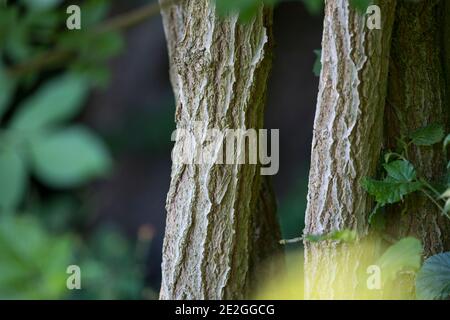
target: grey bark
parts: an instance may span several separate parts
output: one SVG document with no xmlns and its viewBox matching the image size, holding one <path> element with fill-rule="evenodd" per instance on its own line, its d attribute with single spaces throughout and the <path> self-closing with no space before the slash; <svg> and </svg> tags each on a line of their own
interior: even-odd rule
<svg viewBox="0 0 450 320">
<path fill-rule="evenodd" d="M 416 129 L 431 124 L 440 124 L 448 129 L 448 107 L 446 98 L 445 63 L 449 57 L 445 55 L 445 47 L 443 41 L 446 30 L 444 22 L 445 1 L 435 0 L 426 0 L 415 3 L 403 1 L 399 2 L 397 10 L 392 42 L 389 87 L 385 120 L 386 144 L 387 148 L 394 149 L 397 143 L 396 138 L 406 135 Z M 404 204 L 390 208 L 386 214 L 388 231 L 394 237 L 414 236 L 422 240 L 426 257 L 450 249 L 450 221 L 441 214 L 439 209 L 424 195 L 418 193 L 413 196 L 407 198 Z M 409 159 L 414 165 L 420 176 L 433 183 L 442 183 L 446 168 L 445 157 L 442 151 L 442 146 L 439 144 L 432 147 L 422 147 L 410 146 Z"/>
<path fill-rule="evenodd" d="M 268 256 L 280 251 L 278 243 L 280 236 L 276 221 L 270 183 L 259 175 L 259 167 L 255 165 L 190 165 L 173 163 L 171 184 L 167 199 L 167 222 L 163 251 L 161 299 L 238 299 L 248 297 L 251 289 L 255 287 L 259 267 Z M 177 103 L 176 116 L 177 128 L 192 128 L 193 124 L 201 124 L 203 128 L 234 129 L 262 128 L 267 79 L 271 64 L 271 34 L 272 12 L 261 7 L 253 20 L 245 25 L 239 23 L 236 15 L 220 20 L 211 1 L 207 0 L 185 0 L 162 10 L 163 19 L 171 63 L 171 79 Z M 200 145 L 208 143 L 200 136 Z M 177 149 L 178 140 L 174 149 L 175 154 Z"/>
<path fill-rule="evenodd" d="M 371 212 L 372 202 L 359 183 L 363 177 L 374 176 L 383 142 L 383 117 L 387 87 L 391 33 L 394 20 L 396 0 L 378 1 L 382 14 L 382 30 L 370 30 L 366 27 L 365 18 L 362 14 L 351 8 L 348 0 L 327 0 L 325 6 L 325 14 L 322 47 L 322 70 L 314 128 L 305 234 L 325 234 L 336 230 L 349 229 L 356 230 L 361 238 L 368 234 L 367 215 Z M 333 299 L 338 298 L 355 298 L 358 286 L 365 285 L 358 282 L 357 277 L 362 266 L 357 263 L 366 252 L 361 248 L 355 247 L 351 250 L 344 245 L 330 241 L 315 243 L 305 242 L 305 298 Z M 346 287 L 344 292 L 338 290 Z"/>
</svg>

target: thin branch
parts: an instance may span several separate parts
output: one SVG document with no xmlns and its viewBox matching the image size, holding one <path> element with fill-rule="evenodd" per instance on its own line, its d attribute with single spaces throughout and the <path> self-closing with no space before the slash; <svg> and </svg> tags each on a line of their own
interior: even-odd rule
<svg viewBox="0 0 450 320">
<path fill-rule="evenodd" d="M 105 23 L 95 30 L 95 32 L 101 33 L 119 30 L 125 30 L 131 27 L 139 24 L 145 21 L 149 18 L 158 15 L 162 9 L 166 8 L 176 3 L 181 0 L 166 0 L 160 4 L 156 2 L 147 5 L 123 15 L 115 17 L 105 22 Z"/>
<path fill-rule="evenodd" d="M 108 20 L 93 30 L 93 32 L 100 34 L 112 31 L 121 30 L 125 30 L 133 26 L 141 23 L 154 16 L 158 15 L 161 10 L 174 4 L 182 0 L 167 0 L 162 3 L 154 2 L 125 14 L 112 18 Z M 9 69 L 9 74 L 13 76 L 21 76 L 25 74 L 43 69 L 66 62 L 76 54 L 74 51 L 65 49 L 56 48 L 47 52 L 45 52 L 37 56 L 33 59 L 22 64 L 16 65 Z"/>
</svg>

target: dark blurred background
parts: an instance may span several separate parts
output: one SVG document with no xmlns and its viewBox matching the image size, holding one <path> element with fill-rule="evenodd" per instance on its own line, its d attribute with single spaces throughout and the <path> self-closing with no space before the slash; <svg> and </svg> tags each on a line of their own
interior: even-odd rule
<svg viewBox="0 0 450 320">
<path fill-rule="evenodd" d="M 50 81 L 64 74 L 80 71 L 94 81 L 76 114 L 68 118 L 64 126 L 80 125 L 89 129 L 106 149 L 103 162 L 108 169 L 91 170 L 89 178 L 71 185 L 55 178 L 52 168 L 41 168 L 38 153 L 21 150 L 19 157 L 26 158 L 24 172 L 15 201 L 8 197 L 17 178 L 11 175 L 15 161 L 2 160 L 0 149 L 0 193 L 5 194 L 0 234 L 0 254 L 0 298 L 35 298 L 146 299 L 157 298 L 160 282 L 161 251 L 165 224 L 165 201 L 170 182 L 171 148 L 170 134 L 174 128 L 174 101 L 168 75 L 168 60 L 161 18 L 156 15 L 122 33 L 121 40 L 105 40 L 104 55 L 97 61 L 84 61 L 81 54 L 67 62 L 35 70 L 26 63 L 50 48 L 46 42 L 36 44 L 36 35 L 22 35 L 17 24 L 6 24 L 11 18 L 4 7 L 0 13 L 0 31 L 3 77 L 0 73 L 0 91 L 15 83 L 8 97 L 1 97 L 0 118 L 1 123 L 0 140 L 14 147 L 19 139 L 25 146 L 38 144 L 13 125 L 24 107 L 33 108 L 26 102 Z M 316 57 L 314 51 L 321 47 L 322 17 L 309 11 L 302 2 L 281 2 L 276 8 L 274 17 L 275 55 L 266 111 L 266 129 L 280 129 L 280 172 L 273 178 L 279 207 L 279 215 L 284 238 L 298 237 L 302 233 L 305 207 L 313 121 L 319 79 L 312 73 Z M 103 1 L 104 8 L 90 9 L 93 23 L 124 14 L 150 2 L 149 1 Z M 66 267 L 70 264 L 81 265 L 83 290 L 69 292 L 65 289 Z M 18 8 L 17 19 L 23 20 L 29 10 L 37 10 L 24 2 L 10 5 Z M 102 42 L 97 39 L 94 44 L 87 41 L 85 56 L 90 58 Z M 60 2 L 49 11 L 63 11 L 67 4 Z M 56 41 L 72 43 L 76 41 L 67 36 Z M 13 77 L 5 71 L 10 69 L 21 75 Z M 21 71 L 24 66 L 31 69 L 30 73 Z M 25 44 L 20 44 L 17 37 L 22 37 Z M 54 133 L 54 126 L 44 130 Z M 60 160 L 70 164 L 70 158 Z M 66 174 L 64 165 L 60 177 Z"/>
</svg>

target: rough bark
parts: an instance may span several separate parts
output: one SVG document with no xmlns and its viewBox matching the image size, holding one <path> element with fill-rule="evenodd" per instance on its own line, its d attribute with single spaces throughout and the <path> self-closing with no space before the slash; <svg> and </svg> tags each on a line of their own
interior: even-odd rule
<svg viewBox="0 0 450 320">
<path fill-rule="evenodd" d="M 446 111 L 448 114 L 450 111 L 450 1 L 443 1 L 443 10 L 444 28 L 442 33 L 443 55 L 444 66 L 446 85 L 446 96 L 447 100 Z M 447 117 L 447 128 L 450 128 L 450 117 Z"/>
<path fill-rule="evenodd" d="M 445 80 L 444 76 L 445 62 L 449 57 L 444 54 L 443 35 L 445 31 L 443 10 L 445 6 L 444 1 L 436 0 L 426 0 L 415 3 L 403 1 L 398 3 L 392 43 L 388 94 L 385 123 L 386 131 L 386 146 L 392 150 L 397 143 L 396 139 L 424 126 L 431 124 L 440 124 L 448 128 L 448 108 L 446 97 Z M 443 217 L 438 208 L 424 195 L 418 193 L 407 198 L 405 203 L 388 209 L 386 216 L 387 220 L 388 232 L 396 238 L 412 235 L 422 240 L 426 257 L 450 249 L 450 223 L 447 218 Z M 432 147 L 421 147 L 411 146 L 408 158 L 414 165 L 420 176 L 433 183 L 441 183 L 445 173 L 445 157 L 442 151 L 442 146 L 438 144 Z"/>
<path fill-rule="evenodd" d="M 368 234 L 367 216 L 371 211 L 372 203 L 360 184 L 361 178 L 375 175 L 383 139 L 383 116 L 387 87 L 390 44 L 396 1 L 392 0 L 379 1 L 382 14 L 382 30 L 369 30 L 365 24 L 365 16 L 351 8 L 348 0 L 327 0 L 325 6 L 325 15 L 322 48 L 322 68 L 316 115 L 314 127 L 305 234 L 325 234 L 336 230 L 349 229 L 356 230 L 361 238 Z M 344 245 L 331 241 L 316 243 L 305 242 L 305 298 L 331 299 L 338 298 L 355 298 L 358 286 L 363 285 L 356 280 L 362 266 L 358 263 L 366 252 L 357 246 L 351 249 Z"/>
<path fill-rule="evenodd" d="M 173 163 L 171 184 L 167 199 L 167 222 L 163 251 L 161 299 L 236 299 L 248 297 L 249 291 L 253 288 L 256 271 L 266 257 L 280 250 L 278 226 L 274 217 L 274 207 L 268 182 L 260 177 L 258 165 L 189 165 Z M 200 123 L 205 128 L 257 129 L 262 127 L 267 78 L 271 64 L 271 10 L 260 8 L 254 20 L 244 25 L 239 23 L 236 14 L 220 20 L 211 1 L 207 0 L 185 0 L 162 11 L 171 64 L 171 78 L 177 103 L 176 116 L 177 128 L 189 128 Z M 208 142 L 201 139 L 200 145 Z"/>
</svg>

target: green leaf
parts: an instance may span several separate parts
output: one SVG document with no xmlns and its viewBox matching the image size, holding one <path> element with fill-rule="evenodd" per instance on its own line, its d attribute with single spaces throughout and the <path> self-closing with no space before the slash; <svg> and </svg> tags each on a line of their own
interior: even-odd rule
<svg viewBox="0 0 450 320">
<path fill-rule="evenodd" d="M 315 75 L 316 76 L 320 76 L 321 71 L 322 67 L 321 59 L 322 51 L 321 49 L 317 50 L 314 50 L 315 56 L 316 54 L 316 59 L 313 68 L 313 72 Z"/>
<path fill-rule="evenodd" d="M 393 181 L 398 182 L 410 182 L 416 178 L 416 173 L 413 165 L 409 162 L 405 160 L 398 160 L 383 165 L 389 177 L 393 179 Z"/>
<path fill-rule="evenodd" d="M 363 179 L 362 184 L 363 188 L 371 195 L 375 197 L 379 205 L 382 206 L 399 202 L 403 200 L 403 197 L 413 192 L 420 190 L 423 186 L 421 182 L 415 181 L 416 177 L 416 173 L 412 164 L 405 160 L 397 160 L 392 162 L 383 165 L 383 166 L 387 173 L 387 177 L 382 181 L 380 181 L 368 178 Z M 371 216 L 371 218 L 376 211 Z"/>
<path fill-rule="evenodd" d="M 431 257 L 426 260 L 416 279 L 416 293 L 417 299 L 425 300 L 446 299 L 450 298 L 450 252 L 446 252 Z"/>
<path fill-rule="evenodd" d="M 86 128 L 80 126 L 40 135 L 31 141 L 31 151 L 34 173 L 44 182 L 50 186 L 55 187 L 75 187 L 88 182 L 92 179 L 102 176 L 109 171 L 111 164 L 111 158 L 106 148 L 102 142 Z"/>
<path fill-rule="evenodd" d="M 26 189 L 27 181 L 27 172 L 25 163 L 21 156 L 11 147 L 7 146 L 0 146 L 0 211 L 5 210 L 14 210 L 20 202 Z"/>
<path fill-rule="evenodd" d="M 404 196 L 419 190 L 422 188 L 422 183 L 418 182 L 409 182 L 407 183 L 391 181 L 380 181 L 368 178 L 365 178 L 362 182 L 363 188 L 371 195 L 375 197 L 377 202 L 382 206 L 395 203 L 402 201 Z"/>
<path fill-rule="evenodd" d="M 413 143 L 418 146 L 429 146 L 441 142 L 445 136 L 444 132 L 444 128 L 440 125 L 435 124 L 431 124 L 431 125 L 421 128 L 413 132 L 410 136 Z"/>
<path fill-rule="evenodd" d="M 68 120 L 79 112 L 86 97 L 88 92 L 88 83 L 84 78 L 71 74 L 62 76 L 51 81 L 46 84 L 35 94 L 30 98 L 24 102 L 19 111 L 12 120 L 11 128 L 19 131 L 30 132 L 50 126 L 58 124 L 63 121 Z"/>
<path fill-rule="evenodd" d="M 387 249 L 385 253 L 379 258 L 376 264 L 382 269 L 382 278 L 384 283 L 394 280 L 400 271 L 415 271 L 419 269 L 421 264 L 422 246 L 421 242 L 415 238 L 410 237 L 402 239 Z"/>
</svg>

